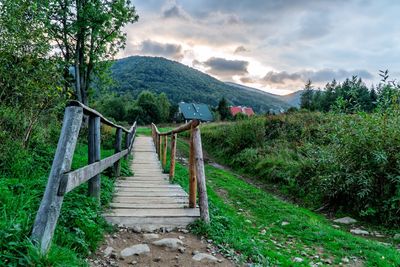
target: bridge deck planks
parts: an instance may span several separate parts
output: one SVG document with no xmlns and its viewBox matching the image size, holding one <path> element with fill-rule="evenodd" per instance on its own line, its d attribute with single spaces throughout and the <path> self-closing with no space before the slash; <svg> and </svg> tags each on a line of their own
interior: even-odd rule
<svg viewBox="0 0 400 267">
<path fill-rule="evenodd" d="M 164 227 L 186 227 L 187 225 L 200 217 L 199 208 L 188 208 L 188 195 L 179 185 L 171 184 L 170 185 L 168 175 L 164 173 L 156 153 L 151 137 L 137 137 L 134 142 L 132 151 L 133 159 L 131 164 L 131 168 L 134 176 L 120 178 L 117 182 L 114 197 L 109 209 L 104 215 L 107 221 L 114 224 L 122 224 L 128 227 L 149 227 L 154 229 Z"/>
</svg>

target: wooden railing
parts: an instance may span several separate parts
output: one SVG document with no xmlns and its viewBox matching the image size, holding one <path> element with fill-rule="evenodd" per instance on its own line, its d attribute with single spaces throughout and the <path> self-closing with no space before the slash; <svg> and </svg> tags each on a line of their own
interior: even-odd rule
<svg viewBox="0 0 400 267">
<path fill-rule="evenodd" d="M 60 136 L 43 198 L 36 216 L 32 232 L 32 240 L 39 244 L 42 253 L 48 252 L 63 202 L 64 195 L 88 180 L 88 195 L 97 198 L 100 202 L 100 173 L 113 165 L 114 175 L 120 176 L 120 160 L 123 156 L 127 157 L 131 150 L 135 136 L 136 130 L 136 121 L 129 130 L 108 120 L 100 113 L 76 101 L 71 101 L 66 107 Z M 84 115 L 88 116 L 89 131 L 88 136 L 88 165 L 71 172 L 71 166 L 78 137 Z M 115 154 L 104 159 L 100 158 L 100 139 L 101 135 L 100 126 L 101 123 L 108 125 L 116 129 L 115 144 Z M 123 132 L 125 132 L 125 149 L 121 150 Z"/>
<path fill-rule="evenodd" d="M 175 172 L 176 150 L 177 134 L 186 131 L 190 131 L 189 171 L 189 208 L 196 208 L 196 186 L 197 188 L 199 201 L 200 215 L 201 219 L 207 223 L 210 221 L 208 206 L 208 199 L 206 185 L 206 181 L 203 156 L 200 130 L 198 126 L 200 122 L 197 120 L 193 120 L 179 127 L 167 132 L 161 133 L 155 124 L 152 124 L 152 136 L 156 149 L 156 151 L 164 169 L 166 170 L 168 141 L 168 136 L 171 136 L 170 159 L 169 177 L 171 182 L 174 178 Z"/>
</svg>

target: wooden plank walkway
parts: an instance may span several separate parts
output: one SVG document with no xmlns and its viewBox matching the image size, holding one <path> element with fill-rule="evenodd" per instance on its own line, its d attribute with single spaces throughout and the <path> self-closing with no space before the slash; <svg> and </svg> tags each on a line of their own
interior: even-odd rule
<svg viewBox="0 0 400 267">
<path fill-rule="evenodd" d="M 117 182 L 116 189 L 111 208 L 105 215 L 106 220 L 113 224 L 121 224 L 127 227 L 139 227 L 142 229 L 156 229 L 164 227 L 168 228 L 185 227 L 192 222 L 200 217 L 199 208 L 188 208 L 188 195 L 179 185 L 171 184 L 170 185 L 168 175 L 163 173 L 162 168 L 157 156 L 153 142 L 151 137 L 137 137 L 133 145 L 133 160 L 131 166 L 134 176 L 130 177 L 120 178 Z"/>
</svg>

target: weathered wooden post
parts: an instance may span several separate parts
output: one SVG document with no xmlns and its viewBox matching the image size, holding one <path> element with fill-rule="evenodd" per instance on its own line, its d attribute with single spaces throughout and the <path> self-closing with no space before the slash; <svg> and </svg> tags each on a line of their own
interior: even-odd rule
<svg viewBox="0 0 400 267">
<path fill-rule="evenodd" d="M 162 166 L 165 171 L 167 160 L 167 152 L 168 136 L 166 135 L 162 136 L 164 137 L 163 143 L 163 147 Z"/>
<path fill-rule="evenodd" d="M 44 195 L 35 219 L 31 237 L 34 242 L 37 242 L 41 251 L 44 255 L 49 249 L 54 232 L 60 212 L 61 207 L 63 200 L 63 196 L 58 196 L 58 189 L 62 175 L 66 172 L 70 171 L 75 148 L 83 118 L 83 109 L 80 107 L 71 106 L 66 108 L 64 116 L 62 128 L 55 155 L 52 165 Z"/>
<path fill-rule="evenodd" d="M 158 159 L 161 160 L 161 144 L 162 140 L 161 139 L 161 134 L 160 136 L 157 132 L 157 149 Z"/>
<path fill-rule="evenodd" d="M 208 204 L 208 200 L 206 184 L 206 180 L 205 173 L 203 156 L 201 138 L 200 129 L 197 127 L 192 130 L 193 135 L 193 139 L 195 156 L 196 174 L 199 197 L 200 217 L 204 222 L 209 223 L 210 221 Z"/>
<path fill-rule="evenodd" d="M 100 153 L 101 153 L 100 149 L 101 143 L 100 145 L 101 132 L 100 125 L 101 127 L 100 117 L 96 116 L 89 116 L 89 124 L 88 147 L 88 163 L 90 164 L 99 161 L 101 157 Z M 100 174 L 97 174 L 88 181 L 88 195 L 97 198 L 100 202 L 100 193 L 101 179 Z"/>
<path fill-rule="evenodd" d="M 115 147 L 115 153 L 117 153 L 121 152 L 122 133 L 122 129 L 121 128 L 117 128 L 116 130 Z M 119 160 L 115 162 L 113 167 L 114 171 L 114 175 L 115 177 L 119 177 L 120 176 L 121 164 L 120 160 Z"/>
<path fill-rule="evenodd" d="M 189 161 L 189 207 L 191 208 L 195 208 L 196 206 L 196 174 L 195 161 L 194 140 L 194 129 L 195 129 L 192 124 L 190 131 L 190 140 Z"/>
<path fill-rule="evenodd" d="M 130 144 L 130 133 L 128 132 L 126 133 L 125 134 L 125 149 L 128 149 L 129 151 L 130 146 L 129 148 Z M 125 156 L 125 159 L 128 159 L 129 154 L 128 152 Z"/>
<path fill-rule="evenodd" d="M 171 147 L 170 164 L 170 168 L 169 177 L 170 181 L 173 180 L 175 172 L 175 166 L 176 150 L 177 134 L 175 133 L 176 134 L 171 134 Z"/>
</svg>

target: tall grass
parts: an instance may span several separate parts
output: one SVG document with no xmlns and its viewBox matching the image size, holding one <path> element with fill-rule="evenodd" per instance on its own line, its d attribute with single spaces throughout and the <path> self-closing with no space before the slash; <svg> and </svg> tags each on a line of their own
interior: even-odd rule
<svg viewBox="0 0 400 267">
<path fill-rule="evenodd" d="M 12 130 L 20 123 L 24 123 L 23 118 L 19 118 L 17 113 L 8 112 L 6 117 L 0 118 L 0 135 L 3 141 L 0 145 L 0 266 L 86 266 L 85 258 L 90 252 L 94 251 L 103 238 L 104 232 L 112 230 L 101 215 L 102 209 L 111 200 L 114 187 L 114 179 L 111 170 L 107 170 L 102 174 L 101 185 L 101 206 L 92 198 L 87 196 L 87 182 L 65 196 L 61 212 L 50 251 L 47 255 L 42 255 L 29 239 L 36 214 L 46 186 L 48 175 L 54 155 L 60 129 L 60 125 L 55 117 L 52 123 L 46 124 L 42 122 L 35 130 L 29 147 L 24 148 L 20 142 L 21 138 Z M 87 144 L 84 131 L 83 129 L 75 152 L 72 167 L 76 169 L 87 164 Z M 113 153 L 114 132 L 109 129 L 102 129 L 102 158 L 109 156 Z M 122 174 L 128 174 L 129 170 L 126 161 L 122 161 Z"/>
</svg>

